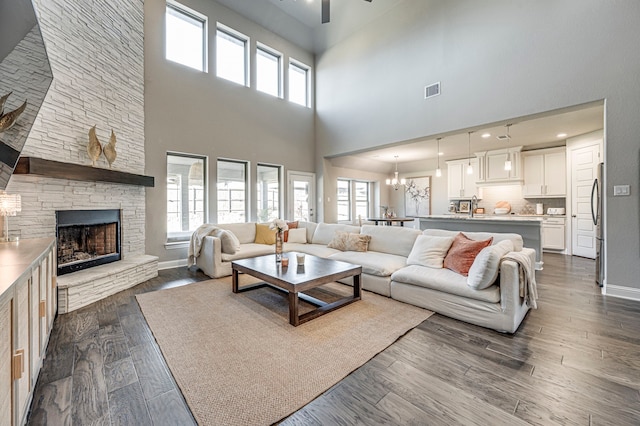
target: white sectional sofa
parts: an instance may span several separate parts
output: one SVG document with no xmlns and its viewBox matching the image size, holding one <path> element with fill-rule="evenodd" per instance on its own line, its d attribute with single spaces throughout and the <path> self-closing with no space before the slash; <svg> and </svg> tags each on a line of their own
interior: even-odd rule
<svg viewBox="0 0 640 426">
<path fill-rule="evenodd" d="M 413 228 L 366 225 L 361 227 L 348 225 L 304 222 L 299 222 L 298 227 L 306 229 L 306 243 L 284 243 L 284 252 L 295 251 L 356 264 L 363 266 L 362 288 L 404 302 L 429 309 L 447 316 L 502 332 L 514 333 L 530 308 L 525 300 L 520 297 L 521 277 L 518 264 L 510 260 L 500 261 L 498 278 L 485 289 L 474 289 L 467 284 L 468 278 L 446 268 L 435 268 L 407 263 L 417 238 L 450 237 L 457 235 L 456 231 L 432 230 L 421 231 Z M 219 228 L 233 232 L 240 242 L 240 249 L 234 254 L 223 253 L 220 237 L 204 236 L 200 254 L 195 264 L 206 274 L 214 278 L 231 275 L 231 264 L 232 260 L 274 253 L 274 245 L 255 244 L 256 223 L 218 224 Z M 341 251 L 327 246 L 337 231 L 365 234 L 371 237 L 367 252 Z M 535 264 L 535 250 L 524 248 L 521 236 L 514 234 L 482 233 L 463 233 L 472 240 L 484 240 L 492 236 L 494 245 L 506 240 L 511 241 L 513 251 L 525 253 Z"/>
</svg>

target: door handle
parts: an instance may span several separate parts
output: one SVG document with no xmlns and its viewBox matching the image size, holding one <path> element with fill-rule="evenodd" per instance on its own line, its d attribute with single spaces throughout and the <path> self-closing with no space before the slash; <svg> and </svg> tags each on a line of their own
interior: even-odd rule
<svg viewBox="0 0 640 426">
<path fill-rule="evenodd" d="M 572 218 L 576 218 L 578 216 L 574 214 L 573 213 Z"/>
<path fill-rule="evenodd" d="M 591 196 L 591 204 L 590 202 L 591 212 L 592 218 L 594 225 L 597 225 L 597 216 L 595 211 L 594 210 L 594 194 L 599 199 L 598 183 L 598 179 L 595 179 L 592 187 Z"/>
</svg>

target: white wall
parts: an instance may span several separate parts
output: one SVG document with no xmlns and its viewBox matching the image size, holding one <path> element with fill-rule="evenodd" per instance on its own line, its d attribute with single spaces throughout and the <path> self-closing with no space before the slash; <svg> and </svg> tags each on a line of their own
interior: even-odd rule
<svg viewBox="0 0 640 426">
<path fill-rule="evenodd" d="M 610 1 L 594 0 L 515 1 L 511 0 L 476 1 L 406 0 L 384 16 L 361 29 L 350 38 L 319 56 L 316 63 L 317 93 L 316 168 L 322 183 L 320 158 L 458 130 L 604 99 L 607 103 L 605 120 L 607 176 L 607 283 L 640 289 L 640 201 L 638 196 L 640 148 L 640 121 L 636 118 L 640 107 L 640 30 L 640 2 L 633 0 Z M 422 99 L 423 86 L 441 81 L 442 95 L 428 100 Z M 631 184 L 631 197 L 612 197 L 612 185 Z"/>
<path fill-rule="evenodd" d="M 257 162 L 281 165 L 287 170 L 314 172 L 314 112 L 312 108 L 306 108 L 255 90 L 255 81 L 252 77 L 251 87 L 246 87 L 215 77 L 215 38 L 217 21 L 250 37 L 250 54 L 251 76 L 255 75 L 255 45 L 259 41 L 283 53 L 286 77 L 289 56 L 313 67 L 315 58 L 309 53 L 212 0 L 183 0 L 182 4 L 208 17 L 209 39 L 209 73 L 203 73 L 166 60 L 164 56 L 164 18 L 166 1 L 148 0 L 144 4 L 145 34 L 145 121 L 147 173 L 155 177 L 157 186 L 147 191 L 147 252 L 160 257 L 160 261 L 185 260 L 187 255 L 186 247 L 175 249 L 165 249 L 166 233 L 166 151 L 176 151 L 209 156 L 209 221 L 216 222 L 216 158 L 223 158 L 250 161 L 251 205 L 255 207 L 255 182 Z M 256 220 L 255 208 L 251 208 L 251 220 Z"/>
</svg>

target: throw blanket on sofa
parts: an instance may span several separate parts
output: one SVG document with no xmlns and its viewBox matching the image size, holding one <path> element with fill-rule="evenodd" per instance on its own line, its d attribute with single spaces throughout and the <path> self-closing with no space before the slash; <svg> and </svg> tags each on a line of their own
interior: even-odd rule
<svg viewBox="0 0 640 426">
<path fill-rule="evenodd" d="M 530 257 L 526 254 L 521 252 L 510 252 L 502 258 L 502 261 L 509 260 L 516 262 L 518 265 L 520 288 L 520 295 L 531 308 L 537 309 L 537 304 L 536 300 L 538 299 L 537 286 L 535 278 L 535 269 Z"/>
<path fill-rule="evenodd" d="M 207 236 L 212 234 L 219 230 L 217 226 L 210 224 L 203 224 L 195 230 L 190 239 L 190 243 L 188 249 L 188 267 L 192 266 L 196 263 L 196 259 L 200 254 L 203 239 Z"/>
</svg>

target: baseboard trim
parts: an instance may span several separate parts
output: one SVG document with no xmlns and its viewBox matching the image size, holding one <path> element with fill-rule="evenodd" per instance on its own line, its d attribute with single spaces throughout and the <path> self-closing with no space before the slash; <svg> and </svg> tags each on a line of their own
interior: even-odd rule
<svg viewBox="0 0 640 426">
<path fill-rule="evenodd" d="M 158 270 L 163 270 L 170 269 L 187 266 L 187 260 L 185 259 L 181 259 L 177 260 L 167 261 L 162 262 L 158 262 Z"/>
<path fill-rule="evenodd" d="M 621 286 L 616 285 L 612 285 L 606 284 L 606 295 L 609 296 L 621 298 L 628 299 L 636 301 L 640 301 L 640 289 Z"/>
</svg>

